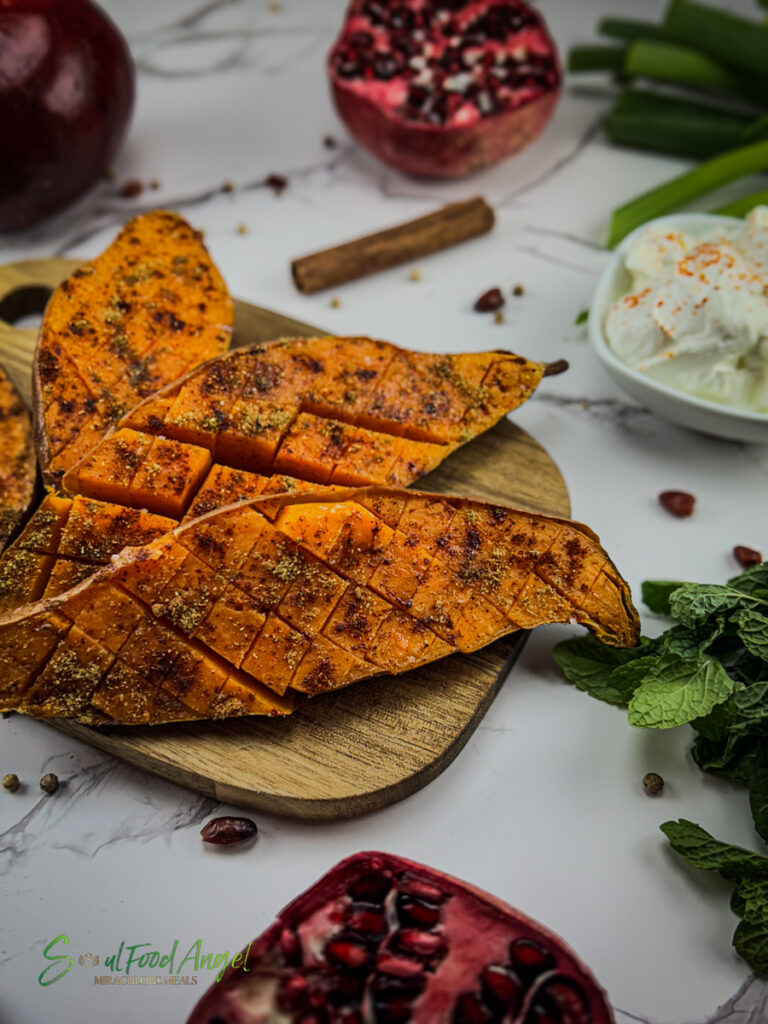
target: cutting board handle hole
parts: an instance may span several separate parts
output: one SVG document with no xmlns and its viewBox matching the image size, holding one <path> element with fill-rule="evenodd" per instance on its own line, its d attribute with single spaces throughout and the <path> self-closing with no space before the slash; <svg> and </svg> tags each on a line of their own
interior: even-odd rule
<svg viewBox="0 0 768 1024">
<path fill-rule="evenodd" d="M 29 328 L 39 326 L 46 305 L 52 293 L 52 288 L 40 285 L 29 285 L 16 288 L 0 299 L 0 319 L 11 325 Z"/>
</svg>

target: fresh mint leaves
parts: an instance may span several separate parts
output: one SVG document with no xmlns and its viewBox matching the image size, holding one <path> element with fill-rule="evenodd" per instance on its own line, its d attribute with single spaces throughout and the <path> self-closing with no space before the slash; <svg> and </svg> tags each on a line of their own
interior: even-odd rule
<svg viewBox="0 0 768 1024">
<path fill-rule="evenodd" d="M 731 902 L 731 908 L 741 919 L 733 937 L 733 945 L 739 954 L 757 974 L 768 974 L 768 857 L 717 840 L 698 825 L 681 818 L 678 822 L 670 821 L 660 827 L 673 849 L 695 868 L 718 871 L 722 877 L 736 883 Z"/>
<path fill-rule="evenodd" d="M 692 754 L 700 768 L 747 786 L 756 830 L 768 843 L 768 564 L 762 562 L 721 585 L 663 581 L 646 581 L 642 588 L 643 600 L 652 612 L 677 620 L 662 635 L 631 650 L 615 650 L 590 637 L 568 640 L 554 648 L 554 657 L 567 679 L 596 699 L 628 708 L 629 722 L 636 727 L 664 729 L 690 724 L 696 733 Z M 696 867 L 716 871 L 736 882 L 732 907 L 742 919 L 734 937 L 734 946 L 756 972 L 768 974 L 768 858 L 719 842 L 693 823 L 682 820 L 661 826 L 674 849 Z"/>
<path fill-rule="evenodd" d="M 734 689 L 734 682 L 716 658 L 702 654 L 695 660 L 688 660 L 675 653 L 667 653 L 659 657 L 647 660 L 647 667 L 628 705 L 630 724 L 640 727 L 666 729 L 686 724 L 697 718 L 707 716 L 715 707 L 728 699 Z"/>
<path fill-rule="evenodd" d="M 661 826 L 661 830 L 666 836 L 674 850 L 682 856 L 691 866 L 704 870 L 717 870 L 726 880 L 758 879 L 768 881 L 768 857 L 717 840 L 700 826 L 685 819 L 670 821 Z"/>
</svg>

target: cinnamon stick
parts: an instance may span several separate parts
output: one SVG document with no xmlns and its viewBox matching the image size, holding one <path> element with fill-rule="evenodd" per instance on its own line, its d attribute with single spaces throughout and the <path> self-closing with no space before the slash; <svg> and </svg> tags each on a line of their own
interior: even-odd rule
<svg viewBox="0 0 768 1024">
<path fill-rule="evenodd" d="M 490 231 L 495 219 L 493 210 L 480 196 L 466 201 L 450 204 L 435 212 L 417 219 L 296 260 L 292 264 L 293 279 L 299 291 L 309 294 L 409 261 L 420 258 Z"/>
</svg>

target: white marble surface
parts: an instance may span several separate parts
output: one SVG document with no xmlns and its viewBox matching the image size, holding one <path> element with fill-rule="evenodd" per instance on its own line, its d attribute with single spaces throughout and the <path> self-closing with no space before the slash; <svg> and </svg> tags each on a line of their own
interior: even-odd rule
<svg viewBox="0 0 768 1024">
<path fill-rule="evenodd" d="M 515 418 L 552 453 L 568 481 L 575 516 L 594 526 L 636 592 L 648 576 L 721 581 L 736 570 L 729 553 L 736 542 L 767 549 L 768 449 L 731 444 L 675 429 L 630 403 L 610 382 L 572 321 L 587 302 L 606 257 L 599 244 L 610 207 L 684 167 L 684 162 L 611 149 L 596 128 L 606 100 L 567 93 L 547 134 L 525 154 L 467 182 L 424 185 L 381 167 L 349 141 L 331 108 L 321 60 L 341 19 L 343 0 L 154 0 L 104 0 L 132 43 L 140 71 L 138 104 L 130 140 L 115 169 L 118 181 L 159 179 L 161 188 L 130 201 L 118 197 L 115 183 L 104 183 L 74 210 L 32 233 L 0 240 L 0 262 L 58 253 L 95 255 L 132 211 L 162 203 L 182 210 L 205 234 L 234 294 L 343 333 L 369 333 L 417 348 L 454 351 L 506 346 L 538 359 L 569 358 L 571 372 L 547 382 Z M 610 993 L 620 1023 L 768 1020 L 768 988 L 754 981 L 729 946 L 734 925 L 725 882 L 686 869 L 668 850 L 657 826 L 670 817 L 687 816 L 727 839 L 759 849 L 744 793 L 700 773 L 688 755 L 689 731 L 652 735 L 630 729 L 622 713 L 597 703 L 564 684 L 552 664 L 549 648 L 569 630 L 538 630 L 468 747 L 438 780 L 402 804 L 363 819 L 333 824 L 296 823 L 259 814 L 260 836 L 254 848 L 229 854 L 203 847 L 197 831 L 210 815 L 231 810 L 130 768 L 20 716 L 0 723 L 0 772 L 15 771 L 27 783 L 22 792 L 0 796 L 0 1023 L 182 1022 L 210 976 L 202 971 L 198 988 L 104 989 L 93 986 L 93 970 L 77 966 L 54 986 L 39 986 L 43 947 L 62 931 L 71 938 L 70 952 L 109 955 L 122 941 L 187 946 L 200 937 L 206 950 L 235 950 L 259 932 L 286 901 L 342 856 L 365 848 L 391 849 L 464 877 L 509 900 L 564 935 L 589 962 Z M 331 309 L 328 294 L 302 298 L 289 282 L 288 261 L 309 250 L 428 211 L 443 201 L 480 193 L 496 205 L 499 223 L 492 236 L 423 261 L 418 284 L 401 268 L 338 290 L 341 306 Z M 587 38 L 601 13 L 638 12 L 631 0 L 541 0 L 560 46 Z M 503 326 L 470 311 L 475 296 L 490 286 L 524 284 L 525 296 L 509 300 Z M 699 500 L 694 518 L 678 522 L 658 508 L 656 494 L 666 488 L 691 490 Z M 662 799 L 645 798 L 639 780 L 653 768 L 668 780 Z M 66 782 L 55 797 L 41 796 L 36 780 L 51 769 Z M 290 186 L 280 198 L 258 184 L 269 171 L 287 175 Z M 329 132 L 340 141 L 336 150 L 322 146 Z M 642 14 L 662 7 L 648 0 Z M 660 628 L 646 616 L 646 632 Z"/>
</svg>

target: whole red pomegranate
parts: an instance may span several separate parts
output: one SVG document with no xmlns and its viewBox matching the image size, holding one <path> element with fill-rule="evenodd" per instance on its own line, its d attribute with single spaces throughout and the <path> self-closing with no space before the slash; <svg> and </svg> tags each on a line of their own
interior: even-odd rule
<svg viewBox="0 0 768 1024">
<path fill-rule="evenodd" d="M 125 134 L 135 98 L 133 66 L 125 40 L 104 13 L 88 0 L 0 0 L 0 231 L 20 230 L 58 211 L 77 199 L 107 170 Z"/>
<path fill-rule="evenodd" d="M 611 1024 L 614 1018 L 594 977 L 560 939 L 504 903 L 467 884 L 407 860 L 374 851 L 345 859 L 281 912 L 276 922 L 229 965 L 221 981 L 213 984 L 195 1008 L 187 1024 L 283 1024 L 288 1021 L 307 1024 Z"/>
<path fill-rule="evenodd" d="M 521 0 L 352 0 L 341 33 L 327 60 L 337 109 L 354 137 L 383 161 L 405 172 L 432 177 L 459 176 L 492 164 L 521 150 L 539 134 L 553 112 L 559 96 L 562 78 L 557 51 L 541 16 Z"/>
</svg>

